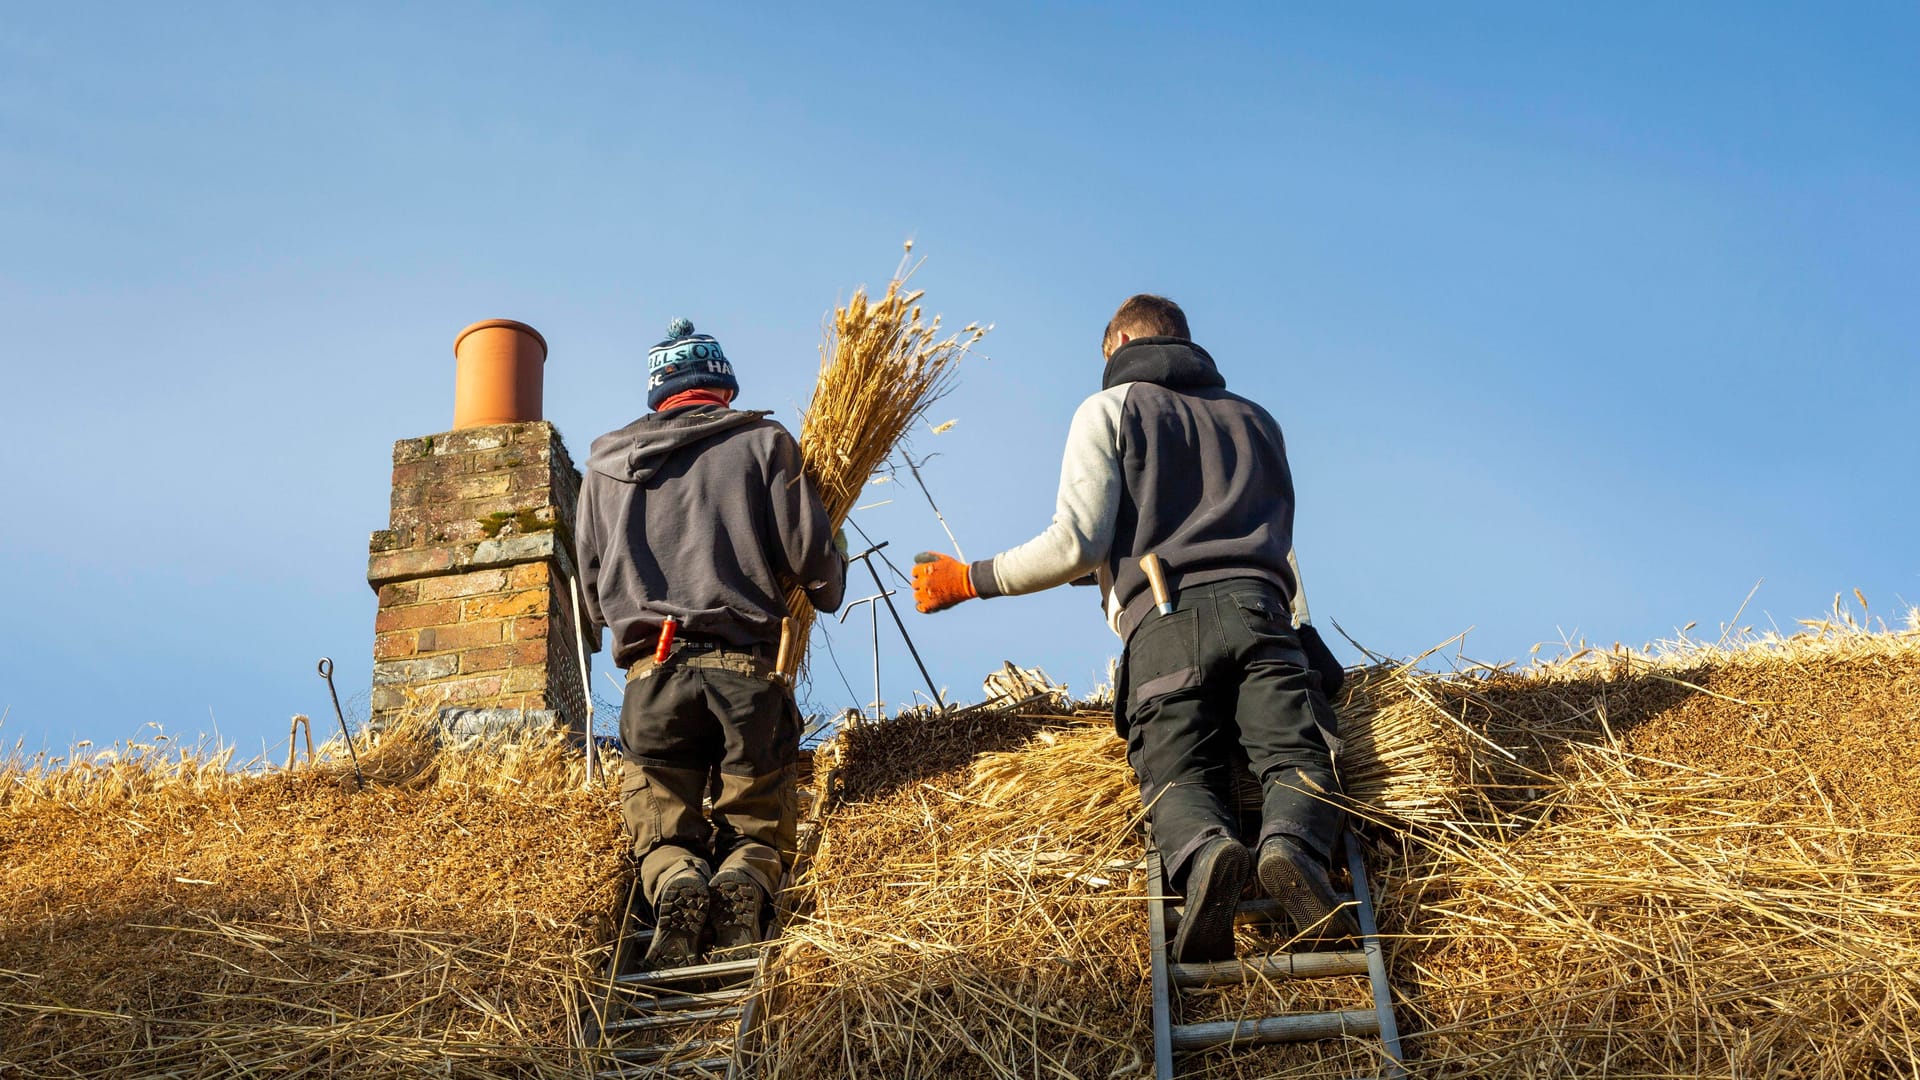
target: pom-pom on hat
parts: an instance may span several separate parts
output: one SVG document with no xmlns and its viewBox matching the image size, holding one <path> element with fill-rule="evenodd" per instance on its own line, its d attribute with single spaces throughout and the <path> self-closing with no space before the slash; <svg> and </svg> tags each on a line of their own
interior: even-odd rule
<svg viewBox="0 0 1920 1080">
<path fill-rule="evenodd" d="M 682 316 L 669 325 L 667 339 L 652 347 L 648 354 L 648 404 L 650 409 L 658 409 L 668 398 L 688 390 L 703 388 L 738 392 L 738 384 L 730 364 L 717 341 L 709 335 L 695 333 L 692 322 Z"/>
</svg>

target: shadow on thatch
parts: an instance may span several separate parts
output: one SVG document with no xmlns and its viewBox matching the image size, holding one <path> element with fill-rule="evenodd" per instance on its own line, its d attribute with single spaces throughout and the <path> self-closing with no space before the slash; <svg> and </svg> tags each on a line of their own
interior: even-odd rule
<svg viewBox="0 0 1920 1080">
<path fill-rule="evenodd" d="M 984 705 L 940 711 L 922 708 L 906 711 L 893 718 L 849 724 L 834 736 L 840 755 L 834 801 L 838 805 L 871 801 L 966 766 L 981 755 L 1012 750 L 1029 742 L 1042 731 L 1087 722 L 1086 717 Z"/>
<path fill-rule="evenodd" d="M 1392 970 L 1421 1075 L 1729 1075 L 1766 1077 L 1904 1075 L 1911 1065 L 1903 1034 L 1920 1016 L 1920 1000 L 1908 972 L 1920 957 L 1920 911 L 1914 904 L 1920 853 L 1920 766 L 1908 750 L 1920 709 L 1920 640 L 1913 631 L 1875 634 L 1827 627 L 1813 634 L 1722 649 L 1691 646 L 1660 654 L 1593 651 L 1524 671 L 1441 677 L 1406 674 L 1382 716 L 1427 717 L 1456 791 L 1451 810 L 1383 824 L 1382 923 L 1396 935 Z"/>
</svg>

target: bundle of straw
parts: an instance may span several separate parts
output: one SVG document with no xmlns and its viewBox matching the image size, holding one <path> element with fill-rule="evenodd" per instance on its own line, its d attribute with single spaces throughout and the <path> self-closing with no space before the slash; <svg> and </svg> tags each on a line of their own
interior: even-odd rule
<svg viewBox="0 0 1920 1080">
<path fill-rule="evenodd" d="M 904 260 L 879 298 L 870 300 L 864 286 L 857 288 L 845 305 L 836 308 L 823 330 L 821 369 L 813 395 L 803 413 L 799 439 L 806 475 L 823 502 L 833 528 L 841 528 L 867 482 L 911 428 L 952 386 L 954 364 L 992 328 L 969 322 L 960 332 L 942 338 L 940 316 L 923 322 L 922 291 L 906 288 L 913 271 Z M 815 611 L 797 588 L 787 596 L 802 659 Z"/>
</svg>

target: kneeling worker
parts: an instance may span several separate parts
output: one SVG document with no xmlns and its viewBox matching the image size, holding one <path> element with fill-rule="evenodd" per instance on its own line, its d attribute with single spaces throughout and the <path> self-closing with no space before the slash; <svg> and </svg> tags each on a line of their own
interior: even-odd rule
<svg viewBox="0 0 1920 1080">
<path fill-rule="evenodd" d="M 1171 884 L 1187 901 L 1173 949 L 1180 962 L 1230 958 L 1234 913 L 1256 860 L 1238 838 L 1232 805 L 1232 744 L 1243 747 L 1264 793 L 1256 875 L 1302 934 L 1338 937 L 1357 933 L 1350 913 L 1337 906 L 1327 867 L 1344 819 L 1326 796 L 1337 790 L 1330 747 L 1336 722 L 1316 667 L 1337 679 L 1338 662 L 1310 663 L 1290 615 L 1301 592 L 1291 559 L 1294 493 L 1281 430 L 1264 408 L 1229 391 L 1210 354 L 1191 341 L 1184 312 L 1166 298 L 1141 294 L 1124 302 L 1105 330 L 1103 389 L 1080 405 L 1069 429 L 1054 522 L 1034 540 L 970 566 L 942 555 L 921 554 L 914 571 L 917 607 L 931 613 L 970 598 L 1032 593 L 1096 574 L 1111 625 L 1125 642 L 1114 709 Z M 1172 589 L 1173 611 L 1159 614 L 1141 556 L 1157 555 Z"/>
<path fill-rule="evenodd" d="M 621 716 L 623 817 L 639 867 L 639 886 L 657 917 L 647 967 L 682 966 L 698 958 L 703 931 L 711 927 L 715 952 L 755 943 L 794 843 L 799 716 L 789 688 L 774 672 L 788 585 L 799 585 L 819 611 L 834 611 L 841 602 L 846 568 L 823 506 L 804 476 L 794 437 L 764 412 L 732 410 L 738 382 L 718 343 L 681 318 L 649 353 L 648 407 L 655 411 L 594 441 L 580 492 L 575 537 L 587 610 L 595 626 L 611 629 L 613 658 L 628 674 Z M 718 778 L 710 823 L 701 805 L 716 769 Z"/>
</svg>

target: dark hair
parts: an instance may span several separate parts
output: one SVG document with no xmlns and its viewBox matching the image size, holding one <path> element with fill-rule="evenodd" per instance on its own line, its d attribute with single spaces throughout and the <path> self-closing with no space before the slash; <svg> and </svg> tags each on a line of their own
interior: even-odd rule
<svg viewBox="0 0 1920 1080">
<path fill-rule="evenodd" d="M 1102 354 L 1111 354 L 1111 346 L 1122 333 L 1132 337 L 1162 336 L 1190 340 L 1189 326 L 1183 310 L 1173 300 L 1154 294 L 1135 294 L 1122 303 L 1108 324 L 1102 339 Z"/>
</svg>

